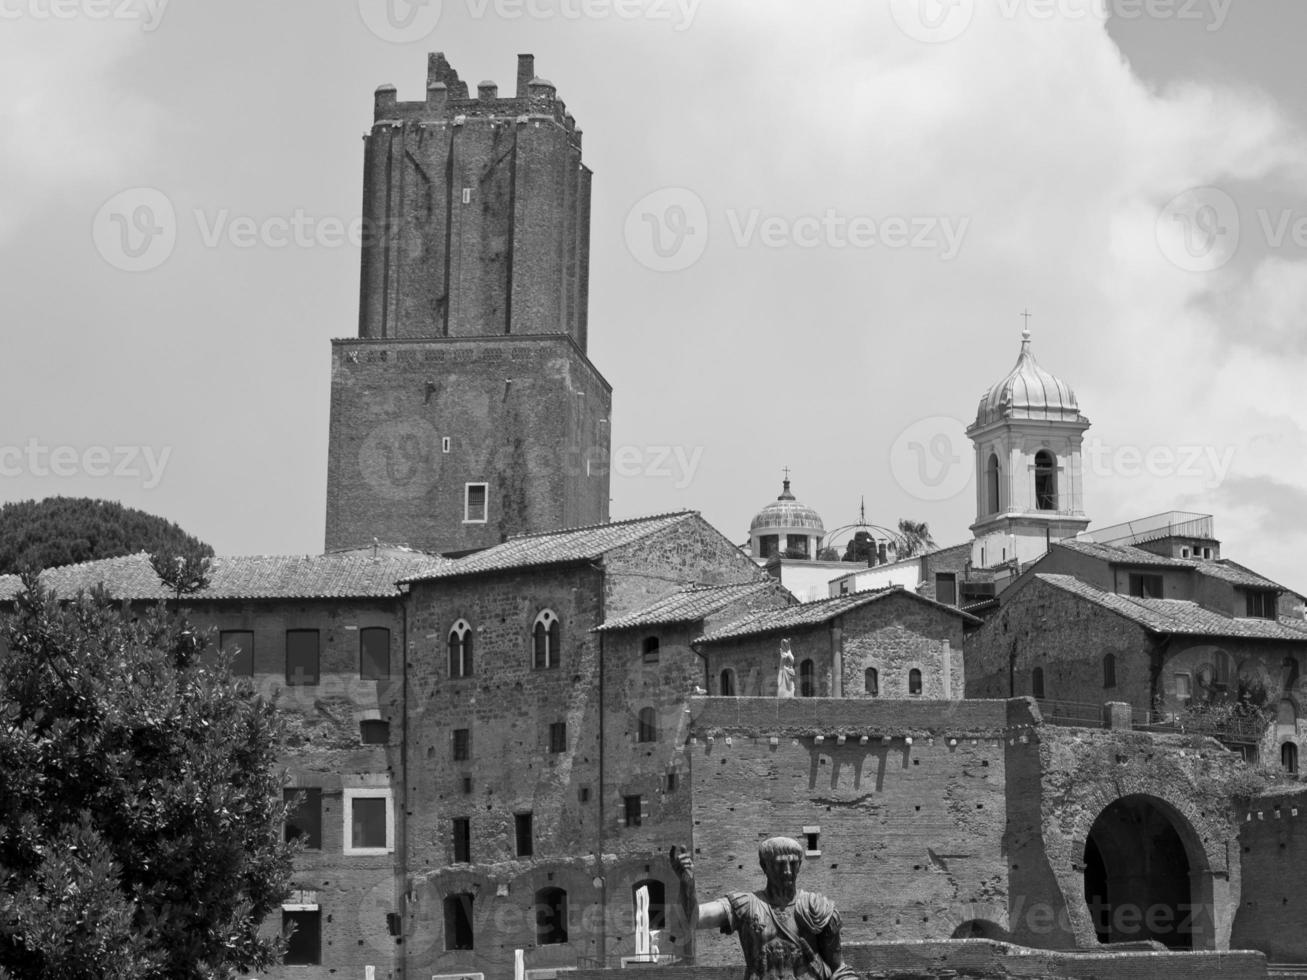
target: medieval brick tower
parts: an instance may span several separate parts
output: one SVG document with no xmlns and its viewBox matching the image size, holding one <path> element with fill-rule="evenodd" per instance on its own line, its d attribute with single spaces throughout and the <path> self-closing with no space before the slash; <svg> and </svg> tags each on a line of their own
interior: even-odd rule
<svg viewBox="0 0 1307 980">
<path fill-rule="evenodd" d="M 496 84 L 482 81 L 474 98 L 441 53 L 429 57 L 426 100 L 399 103 L 393 85 L 377 89 L 373 129 L 366 137 L 363 213 L 368 232 L 362 251 L 359 338 L 333 341 L 326 531 L 326 550 L 370 545 L 375 539 L 447 553 L 491 546 L 511 534 L 604 522 L 608 519 L 610 386 L 587 358 L 590 172 L 581 161 L 581 133 L 550 82 L 535 77 L 533 56 L 520 55 L 515 95 L 500 99 Z"/>
</svg>

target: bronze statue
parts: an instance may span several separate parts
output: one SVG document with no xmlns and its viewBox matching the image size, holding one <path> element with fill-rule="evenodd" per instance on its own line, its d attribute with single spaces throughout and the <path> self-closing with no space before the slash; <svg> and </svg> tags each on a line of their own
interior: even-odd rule
<svg viewBox="0 0 1307 980">
<path fill-rule="evenodd" d="M 765 888 L 756 892 L 734 892 L 706 904 L 698 905 L 691 856 L 684 847 L 673 847 L 670 856 L 672 867 L 680 882 L 680 904 L 692 939 L 694 930 L 718 927 L 725 934 L 738 933 L 746 965 L 745 980 L 856 980 L 856 973 L 843 963 L 840 941 L 840 918 L 833 902 L 823 896 L 797 889 L 796 880 L 805 853 L 797 841 L 783 837 L 771 837 L 759 846 L 759 863 L 768 881 Z"/>
</svg>

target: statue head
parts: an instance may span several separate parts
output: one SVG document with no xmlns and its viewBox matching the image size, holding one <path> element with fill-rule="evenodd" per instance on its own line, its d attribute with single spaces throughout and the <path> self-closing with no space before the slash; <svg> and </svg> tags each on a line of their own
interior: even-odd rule
<svg viewBox="0 0 1307 980">
<path fill-rule="evenodd" d="M 804 850 L 796 840 L 786 837 L 773 837 L 763 842 L 759 847 L 759 863 L 771 887 L 786 891 L 793 890 L 804 856 Z"/>
</svg>

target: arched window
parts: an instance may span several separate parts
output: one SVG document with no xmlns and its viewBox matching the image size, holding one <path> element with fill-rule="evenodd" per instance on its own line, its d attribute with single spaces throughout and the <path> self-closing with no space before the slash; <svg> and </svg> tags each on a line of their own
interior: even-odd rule
<svg viewBox="0 0 1307 980">
<path fill-rule="evenodd" d="M 986 467 L 986 498 L 985 502 L 988 514 L 998 513 L 1001 509 L 1000 502 L 1000 471 L 998 458 L 996 454 L 991 454 Z"/>
<path fill-rule="evenodd" d="M 635 883 L 632 887 L 633 910 L 638 902 L 637 896 L 641 888 L 647 888 L 649 900 L 649 927 L 651 931 L 664 930 L 666 920 L 665 907 L 665 887 L 662 881 L 655 879 L 645 879 Z"/>
<path fill-rule="evenodd" d="M 909 671 L 908 680 L 908 693 L 911 695 L 922 695 L 922 673 L 920 669 L 913 668 Z"/>
<path fill-rule="evenodd" d="M 814 697 L 816 693 L 815 676 L 815 667 L 813 659 L 806 659 L 801 662 L 799 671 L 800 685 L 800 697 Z"/>
<path fill-rule="evenodd" d="M 1055 459 L 1052 454 L 1046 450 L 1040 450 L 1035 457 L 1035 487 L 1036 509 L 1048 511 L 1057 510 L 1057 471 Z"/>
<path fill-rule="evenodd" d="M 1107 653 L 1103 659 L 1103 675 L 1104 679 L 1103 684 L 1104 688 L 1114 688 L 1116 685 L 1115 654 Z"/>
<path fill-rule="evenodd" d="M 1042 667 L 1035 667 L 1032 672 L 1032 693 L 1034 698 L 1041 699 L 1045 698 L 1044 683 L 1044 673 Z"/>
<path fill-rule="evenodd" d="M 637 741 L 642 743 L 655 742 L 658 738 L 658 729 L 656 713 L 654 707 L 644 707 L 639 711 L 638 718 Z"/>
<path fill-rule="evenodd" d="M 644 663 L 658 663 L 660 656 L 660 641 L 658 636 L 649 636 L 644 639 L 642 646 L 642 659 Z"/>
<path fill-rule="evenodd" d="M 536 924 L 537 945 L 563 944 L 568 942 L 567 915 L 567 894 L 565 890 L 555 887 L 539 889 L 535 894 Z"/>
<path fill-rule="evenodd" d="M 720 696 L 727 697 L 732 697 L 736 696 L 736 674 L 734 669 L 729 667 L 721 670 L 719 690 Z"/>
<path fill-rule="evenodd" d="M 864 689 L 866 694 L 871 697 L 877 697 L 879 694 L 879 686 L 878 673 L 877 669 L 873 667 L 868 667 L 864 673 Z"/>
<path fill-rule="evenodd" d="M 473 671 L 473 632 L 467 620 L 458 620 L 451 629 L 448 638 L 448 652 L 449 674 L 450 678 L 459 678 L 471 676 Z"/>
<path fill-rule="evenodd" d="M 1281 753 L 1282 768 L 1288 773 L 1295 774 L 1298 772 L 1298 746 L 1293 742 L 1286 742 L 1282 744 Z"/>
<path fill-rule="evenodd" d="M 532 634 L 534 654 L 534 665 L 536 669 L 557 668 L 560 662 L 560 626 L 557 616 L 550 610 L 546 609 L 539 614 L 535 621 Z"/>
</svg>

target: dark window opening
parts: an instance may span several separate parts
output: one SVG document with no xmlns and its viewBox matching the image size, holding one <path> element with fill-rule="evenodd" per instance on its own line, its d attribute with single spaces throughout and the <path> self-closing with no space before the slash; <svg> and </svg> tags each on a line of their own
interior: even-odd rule
<svg viewBox="0 0 1307 980">
<path fill-rule="evenodd" d="M 1115 655 L 1110 653 L 1104 656 L 1103 661 L 1104 688 L 1115 688 L 1116 684 Z"/>
<path fill-rule="evenodd" d="M 734 670 L 730 668 L 726 668 L 721 672 L 720 679 L 720 695 L 724 697 L 732 697 L 736 695 L 736 675 Z"/>
<path fill-rule="evenodd" d="M 286 950 L 282 963 L 286 965 L 318 965 L 321 961 L 321 919 L 319 910 L 294 911 L 282 910 L 282 934 L 288 937 L 286 941 Z"/>
<path fill-rule="evenodd" d="M 390 674 L 390 630 L 385 628 L 365 628 L 360 631 L 360 679 L 381 679 L 388 678 Z"/>
<path fill-rule="evenodd" d="M 1000 471 L 998 458 L 995 454 L 991 454 L 986 469 L 986 505 L 988 514 L 994 514 L 1000 512 Z"/>
<path fill-rule="evenodd" d="M 567 914 L 567 892 L 560 888 L 546 888 L 537 891 L 535 896 L 536 916 L 536 939 L 538 945 L 547 945 L 564 944 L 568 942 Z"/>
<path fill-rule="evenodd" d="M 868 696 L 875 697 L 879 697 L 879 691 L 878 670 L 875 668 L 867 668 L 864 673 L 864 688 L 865 692 Z"/>
<path fill-rule="evenodd" d="M 287 630 L 286 635 L 286 658 L 285 671 L 287 686 L 310 686 L 319 684 L 319 632 L 315 630 Z"/>
<path fill-rule="evenodd" d="M 820 854 L 820 831 L 805 831 L 804 835 L 805 837 L 806 851 L 810 854 Z"/>
<path fill-rule="evenodd" d="M 515 814 L 516 855 L 520 857 L 533 856 L 533 816 L 531 812 Z"/>
<path fill-rule="evenodd" d="M 558 619 L 552 611 L 546 610 L 536 620 L 533 631 L 534 665 L 536 669 L 558 668 L 560 661 L 560 628 Z"/>
<path fill-rule="evenodd" d="M 908 682 L 908 693 L 911 695 L 922 695 L 922 673 L 918 668 L 913 668 L 909 671 Z"/>
<path fill-rule="evenodd" d="M 1042 667 L 1035 667 L 1032 672 L 1032 693 L 1034 698 L 1041 699 L 1045 698 L 1044 681 L 1044 673 Z"/>
<path fill-rule="evenodd" d="M 1282 744 L 1281 755 L 1282 768 L 1288 773 L 1293 774 L 1297 774 L 1298 770 L 1298 748 L 1296 744 L 1292 742 L 1286 742 Z"/>
<path fill-rule="evenodd" d="M 810 557 L 810 552 L 809 537 L 806 535 L 786 535 L 786 557 L 793 558 L 801 558 L 806 559 Z"/>
<path fill-rule="evenodd" d="M 360 721 L 360 736 L 363 744 L 388 745 L 390 740 L 389 724 L 387 720 L 368 719 Z"/>
<path fill-rule="evenodd" d="M 234 653 L 231 663 L 231 674 L 239 676 L 253 676 L 254 672 L 253 652 L 254 648 L 254 635 L 252 631 L 221 631 L 219 645 L 221 650 Z"/>
<path fill-rule="evenodd" d="M 767 559 L 774 557 L 779 553 L 779 535 L 763 535 L 758 538 L 759 548 L 759 557 Z"/>
<path fill-rule="evenodd" d="M 658 663 L 660 656 L 660 641 L 658 636 L 649 636 L 644 639 L 642 647 L 642 659 L 644 663 Z"/>
<path fill-rule="evenodd" d="M 448 637 L 448 659 L 449 677 L 460 678 L 471 676 L 473 672 L 473 632 L 467 621 L 458 621 L 451 630 Z"/>
<path fill-rule="evenodd" d="M 1129 589 L 1129 594 L 1134 597 L 1147 598 L 1161 598 L 1163 594 L 1163 576 L 1158 574 L 1129 573 L 1128 579 Z"/>
<path fill-rule="evenodd" d="M 677 791 L 678 780 L 677 773 L 673 772 L 667 773 L 666 782 L 666 791 L 669 793 Z"/>
<path fill-rule="evenodd" d="M 1057 509 L 1057 475 L 1056 462 L 1052 454 L 1045 450 L 1040 450 L 1035 457 L 1035 487 L 1036 509 L 1052 511 Z"/>
<path fill-rule="evenodd" d="M 474 949 L 473 921 L 473 911 L 474 895 L 470 893 L 459 893 L 449 895 L 444 898 L 445 939 L 445 949 L 449 951 Z"/>
<path fill-rule="evenodd" d="M 380 797 L 355 797 L 350 800 L 351 810 L 351 848 L 385 848 L 387 844 L 387 799 Z"/>
<path fill-rule="evenodd" d="M 957 606 L 957 586 L 955 573 L 937 573 L 935 577 L 935 599 L 940 603 L 953 606 Z"/>
<path fill-rule="evenodd" d="M 453 729 L 452 748 L 452 761 L 469 761 L 471 756 L 470 743 L 470 729 Z"/>
<path fill-rule="evenodd" d="M 549 750 L 551 754 L 560 754 L 566 752 L 567 748 L 567 729 L 566 722 L 555 722 L 550 724 L 549 733 Z"/>
<path fill-rule="evenodd" d="M 658 730 L 656 713 L 653 707 L 644 707 L 639 711 L 638 718 L 637 741 L 643 743 L 658 741 Z"/>
<path fill-rule="evenodd" d="M 625 827 L 637 827 L 641 825 L 642 819 L 642 796 L 638 795 L 623 796 Z"/>
<path fill-rule="evenodd" d="M 322 808 L 321 799 L 323 791 L 319 788 L 292 788 L 283 790 L 283 801 L 292 806 L 287 813 L 284 828 L 284 837 L 286 841 L 303 839 L 305 849 L 314 850 L 321 849 Z"/>
<path fill-rule="evenodd" d="M 816 696 L 815 671 L 815 665 L 813 659 L 805 659 L 800 663 L 799 678 L 799 692 L 802 697 L 812 697 Z"/>
<path fill-rule="evenodd" d="M 470 852 L 470 818 L 453 818 L 452 822 L 453 830 L 453 863 L 470 863 L 471 859 Z"/>
<path fill-rule="evenodd" d="M 1246 601 L 1246 616 L 1251 617 L 1269 619 L 1277 619 L 1276 602 L 1276 593 L 1269 591 L 1254 591 L 1250 590 L 1245 593 Z"/>
</svg>

